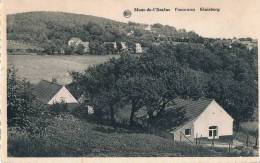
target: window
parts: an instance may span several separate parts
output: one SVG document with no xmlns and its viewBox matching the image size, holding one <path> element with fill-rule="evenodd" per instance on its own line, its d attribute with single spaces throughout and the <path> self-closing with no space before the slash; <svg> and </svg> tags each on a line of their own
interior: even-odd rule
<svg viewBox="0 0 260 163">
<path fill-rule="evenodd" d="M 185 136 L 190 136 L 191 134 L 191 129 L 185 129 Z"/>
<path fill-rule="evenodd" d="M 218 136 L 218 127 L 216 126 L 210 126 L 209 129 L 209 138 L 217 138 Z"/>
</svg>

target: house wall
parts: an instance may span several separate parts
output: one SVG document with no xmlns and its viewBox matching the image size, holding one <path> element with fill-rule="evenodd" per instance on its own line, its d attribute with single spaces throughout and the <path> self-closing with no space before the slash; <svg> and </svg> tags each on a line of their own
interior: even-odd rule
<svg viewBox="0 0 260 163">
<path fill-rule="evenodd" d="M 136 43 L 136 53 L 142 53 L 143 51 L 142 52 L 142 47 L 140 43 Z"/>
<path fill-rule="evenodd" d="M 60 102 L 64 101 L 64 102 L 69 104 L 70 103 L 78 103 L 76 99 L 73 96 L 66 88 L 66 87 L 63 86 L 54 96 L 54 97 L 47 103 L 51 105 L 52 104 L 57 103 L 55 102 Z"/>
<path fill-rule="evenodd" d="M 177 129 L 171 132 L 174 136 L 174 140 L 177 141 L 187 142 L 195 140 L 194 139 L 194 130 L 193 121 L 191 121 L 189 122 Z M 191 135 L 189 136 L 184 136 L 185 132 L 185 129 L 191 129 Z"/>
<path fill-rule="evenodd" d="M 194 134 L 199 136 L 196 137 L 209 137 L 209 126 L 218 126 L 218 136 L 224 136 L 233 135 L 233 119 L 218 103 L 213 100 L 205 110 L 194 122 Z"/>
<path fill-rule="evenodd" d="M 68 41 L 68 43 L 69 46 L 77 46 L 81 43 L 83 42 L 80 40 L 72 40 L 74 39 Z"/>
</svg>

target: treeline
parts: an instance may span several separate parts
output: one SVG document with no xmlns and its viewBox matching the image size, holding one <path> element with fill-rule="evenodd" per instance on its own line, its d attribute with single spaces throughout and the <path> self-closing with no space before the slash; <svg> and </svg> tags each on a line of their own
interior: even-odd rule
<svg viewBox="0 0 260 163">
<path fill-rule="evenodd" d="M 197 99 L 201 97 L 213 98 L 224 107 L 227 111 L 235 120 L 237 125 L 242 121 L 250 120 L 258 106 L 257 99 L 258 99 L 257 74 L 257 51 L 248 51 L 246 48 L 238 46 L 231 49 L 215 45 L 210 45 L 206 47 L 202 46 L 191 46 L 187 44 L 182 44 L 175 46 L 171 44 L 162 44 L 164 45 L 154 46 L 145 54 L 140 57 L 136 57 L 129 55 L 123 55 L 118 59 L 113 59 L 103 64 L 92 67 L 87 70 L 83 73 L 73 73 L 74 84 L 79 92 L 89 98 L 88 104 L 95 106 L 96 116 L 103 118 L 105 117 L 110 119 L 113 126 L 116 122 L 115 117 L 116 110 L 121 109 L 128 105 L 130 110 L 129 119 L 129 125 L 134 125 L 134 115 L 138 114 L 139 110 L 147 109 L 148 124 L 155 126 L 166 128 L 171 124 L 171 127 L 179 124 L 184 119 L 182 110 L 176 108 L 170 117 L 176 117 L 171 119 L 172 121 L 164 120 L 168 113 L 165 112 L 165 108 L 171 106 L 171 100 L 177 97 Z"/>
</svg>

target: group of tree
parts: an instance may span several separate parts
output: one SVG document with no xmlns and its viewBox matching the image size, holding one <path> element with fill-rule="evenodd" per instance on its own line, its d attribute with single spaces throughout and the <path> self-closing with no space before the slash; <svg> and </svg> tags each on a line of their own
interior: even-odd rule
<svg viewBox="0 0 260 163">
<path fill-rule="evenodd" d="M 89 98 L 88 103 L 92 104 L 96 110 L 96 115 L 102 117 L 102 113 L 109 113 L 111 122 L 115 126 L 115 109 L 121 109 L 117 107 L 120 102 L 130 106 L 129 125 L 134 125 L 134 115 L 143 108 L 147 109 L 148 125 L 159 125 L 162 127 L 169 127 L 167 121 L 163 121 L 168 114 L 165 111 L 166 106 L 176 98 L 190 98 L 197 99 L 201 97 L 212 98 L 221 104 L 235 120 L 236 124 L 242 121 L 250 120 L 258 104 L 257 103 L 257 76 L 256 51 L 249 51 L 245 48 L 235 47 L 231 49 L 219 47 L 212 48 L 199 45 L 197 46 L 186 44 L 182 44 L 175 46 L 171 44 L 163 44 L 149 48 L 148 52 L 139 57 L 132 56 L 127 54 L 122 56 L 118 59 L 113 59 L 103 64 L 94 66 L 81 73 L 73 72 L 73 83 L 84 96 Z M 185 119 L 183 110 L 175 108 L 173 110 L 171 127 L 178 124 Z"/>
</svg>

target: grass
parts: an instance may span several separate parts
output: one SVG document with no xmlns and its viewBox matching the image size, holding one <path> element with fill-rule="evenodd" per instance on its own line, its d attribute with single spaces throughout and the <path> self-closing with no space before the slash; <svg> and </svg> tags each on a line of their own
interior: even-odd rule
<svg viewBox="0 0 260 163">
<path fill-rule="evenodd" d="M 25 78 L 32 83 L 38 83 L 42 79 L 51 81 L 55 77 L 60 84 L 67 84 L 71 82 L 71 78 L 68 72 L 71 71 L 76 71 L 80 72 L 88 68 L 89 66 L 102 63 L 108 60 L 113 57 L 119 57 L 114 55 L 97 56 L 93 55 L 81 56 L 77 55 L 69 56 L 50 56 L 28 55 L 8 55 L 8 66 L 14 65 L 18 70 L 17 74 L 19 78 Z"/>
<path fill-rule="evenodd" d="M 25 157 L 35 157 L 39 156 L 46 157 L 44 156 L 54 157 L 65 156 L 69 157 L 76 156 L 83 156 L 92 157 L 97 156 L 102 157 L 106 156 L 129 157 L 135 157 L 137 156 L 142 157 L 161 156 L 168 157 L 191 156 L 240 156 L 242 155 L 249 156 L 253 155 L 249 152 L 239 151 L 235 149 L 230 152 L 223 148 L 216 148 L 213 150 L 206 147 L 199 147 L 196 151 L 192 145 L 178 142 L 149 134 L 133 132 L 129 130 L 121 128 L 115 130 L 111 126 L 99 124 L 80 119 L 68 114 L 67 114 L 53 118 L 50 125 L 46 128 L 44 134 L 35 135 L 31 135 L 23 131 L 8 131 L 8 156 Z"/>
</svg>

